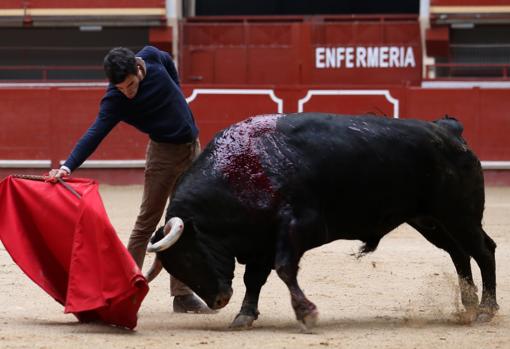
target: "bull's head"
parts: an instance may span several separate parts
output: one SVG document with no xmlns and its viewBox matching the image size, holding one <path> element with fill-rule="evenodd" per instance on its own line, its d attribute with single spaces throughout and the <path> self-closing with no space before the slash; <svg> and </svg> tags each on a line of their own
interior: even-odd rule
<svg viewBox="0 0 510 349">
<path fill-rule="evenodd" d="M 157 257 L 146 277 L 151 281 L 163 267 L 172 275 L 187 285 L 204 300 L 211 309 L 218 309 L 224 307 L 229 301 L 232 294 L 231 282 L 233 277 L 234 263 L 233 257 L 226 256 L 220 249 L 196 231 L 191 223 L 187 224 L 185 233 L 183 221 L 179 218 L 175 217 L 168 221 L 165 227 L 159 228 L 152 237 L 147 250 L 151 252 L 157 252 Z"/>
</svg>

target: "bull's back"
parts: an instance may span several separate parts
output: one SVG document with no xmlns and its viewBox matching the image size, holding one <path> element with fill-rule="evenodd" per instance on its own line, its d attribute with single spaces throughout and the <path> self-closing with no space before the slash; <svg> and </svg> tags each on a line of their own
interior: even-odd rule
<svg viewBox="0 0 510 349">
<path fill-rule="evenodd" d="M 399 120 L 380 117 L 358 117 L 308 113 L 290 115 L 279 119 L 277 125 L 277 137 L 281 139 L 278 145 L 268 143 L 267 147 L 272 149 L 268 153 L 282 153 L 286 155 L 289 162 L 293 164 L 284 174 L 288 178 L 294 174 L 308 177 L 309 180 L 330 178 L 339 179 L 352 179 L 350 172 L 376 179 L 378 174 L 401 176 L 407 172 L 412 172 L 421 168 L 430 170 L 439 165 L 446 166 L 457 160 L 454 156 L 448 157 L 453 152 L 457 152 L 461 143 L 456 139 L 452 139 L 447 135 L 437 132 L 439 128 L 427 122 L 415 120 Z"/>
<path fill-rule="evenodd" d="M 380 117 L 363 117 L 341 116 L 309 113 L 285 116 L 278 120 L 277 131 L 283 140 L 275 152 L 286 155 L 288 165 L 278 173 L 272 173 L 274 182 L 281 186 L 280 190 L 293 200 L 307 199 L 310 204 L 314 202 L 324 210 L 336 215 L 340 211 L 354 215 L 373 212 L 384 215 L 394 212 L 411 215 L 417 211 L 436 208 L 445 197 L 473 194 L 480 198 L 479 190 L 483 183 L 479 162 L 461 138 L 440 125 L 424 121 L 391 119 Z"/>
<path fill-rule="evenodd" d="M 362 215 L 376 212 L 380 215 L 391 215 L 393 211 L 405 214 L 432 207 L 445 198 L 460 194 L 477 198 L 483 204 L 483 182 L 479 162 L 460 137 L 442 126 L 427 121 L 390 119 L 385 117 L 346 116 L 310 113 L 258 116 L 232 126 L 220 132 L 204 151 L 183 180 L 174 199 L 195 202 L 192 206 L 200 205 L 209 210 L 217 198 L 228 196 L 229 210 L 248 208 L 250 216 L 255 210 L 274 211 L 283 203 L 299 204 L 317 208 L 326 215 L 337 216 L 340 211 L 356 220 Z"/>
</svg>

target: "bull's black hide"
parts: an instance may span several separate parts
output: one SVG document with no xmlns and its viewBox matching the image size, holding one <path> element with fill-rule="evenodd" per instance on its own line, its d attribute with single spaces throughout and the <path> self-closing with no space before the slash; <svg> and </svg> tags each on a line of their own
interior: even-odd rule
<svg viewBox="0 0 510 349">
<path fill-rule="evenodd" d="M 432 243 L 450 254 L 460 279 L 462 303 L 469 309 L 476 309 L 480 318 L 490 319 L 497 309 L 495 277 L 495 242 L 481 229 L 484 204 L 484 183 L 480 162 L 462 138 L 462 125 L 454 119 L 447 118 L 432 122 L 369 116 L 344 116 L 313 113 L 251 117 L 218 133 L 178 183 L 166 216 L 167 220 L 177 216 L 184 220 L 184 232 L 175 245 L 157 254 L 166 270 L 187 284 L 213 308 L 223 307 L 230 298 L 235 259 L 247 265 L 244 277 L 246 293 L 242 307 L 232 327 L 248 327 L 257 318 L 259 291 L 273 268 L 290 289 L 292 305 L 298 320 L 309 327 L 317 318 L 316 306 L 305 297 L 296 280 L 299 260 L 307 250 L 338 239 L 351 239 L 364 241 L 360 253 L 374 251 L 382 237 L 403 223 L 408 223 Z M 483 281 L 482 299 L 479 305 L 470 265 L 471 256 L 479 264 Z M 164 235 L 161 228 L 152 241 L 158 241 Z"/>
</svg>

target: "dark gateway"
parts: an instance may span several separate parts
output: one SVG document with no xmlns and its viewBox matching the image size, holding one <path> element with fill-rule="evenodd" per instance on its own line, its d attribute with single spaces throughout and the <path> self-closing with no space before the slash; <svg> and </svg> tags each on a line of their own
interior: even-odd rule
<svg viewBox="0 0 510 349">
<path fill-rule="evenodd" d="M 480 162 L 462 138 L 462 125 L 456 120 L 448 117 L 434 122 L 392 119 L 372 116 L 355 117 L 314 113 L 301 113 L 289 115 L 267 115 L 250 118 L 218 133 L 178 184 L 166 216 L 167 226 L 156 231 L 148 250 L 158 252 L 156 262 L 148 277 L 153 278 L 162 264 L 167 271 L 187 284 L 215 310 L 228 304 L 232 293 L 231 284 L 236 260 L 246 266 L 244 278 L 246 293 L 241 309 L 231 326 L 235 328 L 249 327 L 258 316 L 259 292 L 273 268 L 289 289 L 293 308 L 298 321 L 308 328 L 316 323 L 318 313 L 315 305 L 306 298 L 297 282 L 298 265 L 301 257 L 308 250 L 338 239 L 362 240 L 361 255 L 375 250 L 381 238 L 403 223 L 408 223 L 434 245 L 448 252 L 458 273 L 462 302 L 468 311 L 484 322 L 490 320 L 497 310 L 495 264 L 495 242 L 483 231 L 484 183 Z M 481 269 L 483 288 L 480 304 L 470 265 L 471 256 Z"/>
</svg>

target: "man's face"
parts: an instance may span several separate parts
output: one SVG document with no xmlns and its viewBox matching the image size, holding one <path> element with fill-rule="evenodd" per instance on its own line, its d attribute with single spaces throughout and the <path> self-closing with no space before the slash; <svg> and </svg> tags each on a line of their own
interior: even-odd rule
<svg viewBox="0 0 510 349">
<path fill-rule="evenodd" d="M 136 76 L 135 74 L 131 74 L 126 77 L 124 81 L 115 85 L 116 88 L 128 98 L 131 99 L 135 97 L 138 91 L 139 86 L 140 82 L 143 78 L 143 74 L 140 68 L 141 67 L 138 67 Z"/>
</svg>

